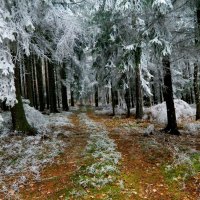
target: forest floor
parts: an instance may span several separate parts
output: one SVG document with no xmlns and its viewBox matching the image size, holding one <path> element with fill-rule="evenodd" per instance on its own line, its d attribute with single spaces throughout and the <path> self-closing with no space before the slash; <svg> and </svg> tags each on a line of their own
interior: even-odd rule
<svg viewBox="0 0 200 200">
<path fill-rule="evenodd" d="M 92 110 L 87 109 L 87 117 L 97 125 L 102 124 L 108 132 L 108 136 L 115 142 L 117 151 L 121 153 L 121 158 L 118 164 L 119 173 L 115 174 L 108 174 L 108 177 L 115 176 L 115 181 L 101 187 L 91 187 L 87 186 L 81 187 L 77 183 L 77 176 L 80 176 L 81 168 L 89 165 L 88 159 L 85 159 L 85 150 L 90 134 L 91 130 L 80 121 L 79 115 L 81 111 L 76 111 L 71 115 L 70 120 L 76 126 L 72 127 L 62 127 L 63 131 L 68 130 L 74 133 L 67 137 L 63 135 L 58 136 L 62 139 L 67 141 L 70 145 L 66 147 L 65 151 L 56 158 L 54 163 L 44 168 L 41 173 L 41 179 L 38 181 L 30 181 L 20 188 L 18 199 L 23 200 L 33 200 L 37 199 L 41 200 L 50 199 L 48 200 L 69 199 L 96 199 L 141 200 L 145 199 L 152 200 L 200 200 L 200 160 L 196 153 L 192 154 L 193 156 L 189 162 L 181 163 L 184 159 L 188 161 L 187 153 L 191 150 L 200 150 L 200 136 L 193 136 L 182 133 L 180 137 L 162 134 L 158 131 L 148 137 L 143 136 L 144 129 L 151 123 L 147 121 L 137 121 L 133 118 L 102 116 L 96 116 Z M 188 166 L 192 168 L 194 164 L 197 170 L 195 174 Z M 175 165 L 174 159 L 177 159 L 177 165 Z M 80 187 L 84 192 L 79 193 Z M 162 128 L 157 125 L 156 130 Z"/>
</svg>

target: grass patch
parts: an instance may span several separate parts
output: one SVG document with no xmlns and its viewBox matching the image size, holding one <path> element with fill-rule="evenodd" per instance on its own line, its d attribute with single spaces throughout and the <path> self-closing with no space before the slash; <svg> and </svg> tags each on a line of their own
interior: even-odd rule
<svg viewBox="0 0 200 200">
<path fill-rule="evenodd" d="M 171 181 L 170 182 L 183 180 L 184 181 L 191 177 L 199 172 L 200 172 L 200 154 L 198 153 L 193 153 L 184 158 L 180 161 L 176 163 L 176 161 L 170 165 L 165 165 L 163 168 L 164 173 L 167 181 Z"/>
<path fill-rule="evenodd" d="M 197 172 L 200 172 L 200 153 L 194 153 L 193 155 L 192 153 L 191 159 L 193 167 L 195 171 L 195 172 L 199 173 Z"/>
<path fill-rule="evenodd" d="M 178 199 L 176 200 L 182 199 L 182 198 L 184 195 L 184 191 L 182 190 L 184 187 L 187 180 L 193 176 L 200 172 L 200 153 L 194 153 L 190 154 L 183 154 L 176 158 L 172 164 L 164 165 L 162 167 L 162 171 L 165 178 L 167 184 L 168 184 L 170 192 L 174 194 L 174 200 Z"/>
</svg>

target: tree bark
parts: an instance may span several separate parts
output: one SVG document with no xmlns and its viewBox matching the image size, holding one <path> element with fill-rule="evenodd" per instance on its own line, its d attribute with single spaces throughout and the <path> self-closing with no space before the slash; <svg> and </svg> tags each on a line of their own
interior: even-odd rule
<svg viewBox="0 0 200 200">
<path fill-rule="evenodd" d="M 199 94 L 200 96 L 199 81 L 199 64 L 198 62 L 194 64 L 194 90 L 196 106 L 196 120 L 199 120 L 200 118 L 200 98 Z M 200 3 L 198 0 L 197 2 L 197 23 L 196 38 L 195 42 L 197 46 L 200 44 Z"/>
<path fill-rule="evenodd" d="M 130 106 L 131 108 L 130 99 L 130 95 L 129 88 L 126 88 L 125 93 L 125 97 L 124 95 L 127 108 L 127 116 L 129 119 L 130 115 Z"/>
<path fill-rule="evenodd" d="M 2 101 L 4 102 L 0 102 L 0 106 L 3 111 L 9 111 L 9 107 L 6 105 L 6 101 Z"/>
<path fill-rule="evenodd" d="M 95 85 L 95 107 L 98 107 L 98 102 L 99 104 L 98 100 L 99 96 L 98 98 L 98 87 L 99 86 Z"/>
<path fill-rule="evenodd" d="M 129 85 L 130 90 L 130 94 L 131 108 L 134 108 L 135 104 L 134 102 L 135 98 L 134 99 L 135 94 L 134 96 L 135 93 L 134 88 L 134 79 L 131 77 Z M 133 75 L 133 71 L 131 74 Z"/>
<path fill-rule="evenodd" d="M 200 97 L 199 82 L 199 67 L 197 63 L 195 63 L 194 66 L 194 83 L 193 81 L 194 89 L 195 98 L 196 108 L 196 120 L 199 120 L 200 118 Z"/>
<path fill-rule="evenodd" d="M 72 88 L 70 88 L 71 100 L 71 106 L 74 107 L 74 92 Z"/>
<path fill-rule="evenodd" d="M 19 66 L 15 66 L 15 80 L 16 96 L 18 103 L 14 105 L 15 106 L 11 108 L 11 112 L 13 128 L 15 130 L 24 132 L 29 135 L 34 135 L 36 132 L 29 124 L 26 118 L 24 110 L 21 96 L 20 91 L 20 70 Z"/>
<path fill-rule="evenodd" d="M 59 109 L 60 107 L 60 92 L 59 88 L 60 84 L 59 86 L 60 82 L 60 81 L 57 80 L 59 79 L 58 76 L 57 69 L 55 69 L 55 85 L 56 91 L 57 105 Z"/>
<path fill-rule="evenodd" d="M 38 97 L 37 93 L 38 95 L 37 88 L 38 83 L 37 85 L 36 73 L 35 60 L 33 55 L 32 60 L 32 67 L 33 71 L 32 69 L 33 76 L 32 74 L 33 80 L 33 90 L 34 102 L 34 106 L 37 110 L 38 108 Z"/>
<path fill-rule="evenodd" d="M 61 83 L 61 88 L 62 104 L 62 109 L 65 111 L 69 111 L 68 101 L 67 92 L 67 88 L 65 84 L 64 83 L 66 80 L 66 74 L 65 67 L 64 65 L 66 64 L 63 64 L 63 66 L 60 71 Z"/>
<path fill-rule="evenodd" d="M 106 103 L 109 104 L 110 102 L 109 91 L 110 91 L 108 87 L 106 90 Z"/>
<path fill-rule="evenodd" d="M 38 89 L 39 99 L 39 109 L 40 111 L 44 111 L 45 107 L 44 94 L 43 76 L 42 71 L 42 63 L 41 58 L 36 58 L 36 62 L 37 76 Z"/>
<path fill-rule="evenodd" d="M 117 90 L 114 90 L 114 96 L 115 106 L 118 105 L 119 105 L 118 92 Z"/>
<path fill-rule="evenodd" d="M 112 105 L 112 111 L 113 111 L 112 115 L 115 116 L 115 105 L 116 107 L 115 102 L 115 95 L 114 90 L 112 84 L 111 85 L 111 91 Z"/>
<path fill-rule="evenodd" d="M 54 66 L 53 62 L 49 61 L 51 62 L 48 62 L 48 78 L 49 84 L 48 82 L 49 88 L 49 92 L 50 108 L 50 112 L 53 113 L 57 113 L 58 111 L 57 109 L 56 94 L 55 77 L 54 74 Z"/>
<path fill-rule="evenodd" d="M 49 100 L 49 85 L 48 70 L 48 62 L 46 59 L 44 63 L 45 63 L 45 83 L 46 97 L 46 108 L 49 109 L 50 107 L 49 103 L 50 105 Z"/>
<path fill-rule="evenodd" d="M 143 115 L 143 98 L 141 84 L 140 66 L 141 52 L 141 48 L 139 47 L 138 46 L 135 52 L 135 79 L 136 85 L 135 83 L 136 90 L 135 88 L 136 92 L 136 119 L 142 119 Z"/>
<path fill-rule="evenodd" d="M 166 132 L 167 133 L 169 133 L 175 135 L 180 135 L 180 133 L 177 128 L 176 116 L 174 104 L 173 94 L 172 81 L 170 65 L 170 61 L 169 56 L 164 56 L 162 61 L 163 65 L 164 81 L 164 98 L 166 102 L 167 114 L 168 123 L 165 129 L 162 130 Z"/>
<path fill-rule="evenodd" d="M 26 72 L 25 74 L 26 84 L 27 92 L 26 90 L 27 97 L 30 101 L 30 105 L 33 106 L 34 106 L 33 91 L 33 82 L 32 71 L 31 60 L 31 56 L 27 57 L 25 54 L 25 68 Z"/>
</svg>

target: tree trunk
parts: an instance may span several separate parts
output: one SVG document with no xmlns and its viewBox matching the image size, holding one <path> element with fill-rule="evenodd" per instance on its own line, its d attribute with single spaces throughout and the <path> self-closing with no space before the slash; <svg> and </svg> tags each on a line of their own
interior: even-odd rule
<svg viewBox="0 0 200 200">
<path fill-rule="evenodd" d="M 58 76 L 57 69 L 55 69 L 55 81 L 56 79 L 55 84 L 56 90 L 57 104 L 58 108 L 60 108 L 60 95 L 59 90 L 60 92 L 59 87 L 60 82 L 58 80 Z"/>
<path fill-rule="evenodd" d="M 0 106 L 3 111 L 9 111 L 9 107 L 6 105 L 6 101 L 2 101 L 4 102 L 0 102 Z"/>
<path fill-rule="evenodd" d="M 74 107 L 74 93 L 72 88 L 70 88 L 71 100 L 71 106 Z"/>
<path fill-rule="evenodd" d="M 177 128 L 176 115 L 175 111 L 173 95 L 172 80 L 171 74 L 170 63 L 169 56 L 164 56 L 162 61 L 163 65 L 164 81 L 164 98 L 166 102 L 167 114 L 168 123 L 165 129 L 162 130 L 166 132 L 167 133 L 169 133 L 175 135 L 180 135 L 180 133 Z"/>
<path fill-rule="evenodd" d="M 36 131 L 31 127 L 27 121 L 24 110 L 21 96 L 20 91 L 20 70 L 19 66 L 15 66 L 15 80 L 16 96 L 18 103 L 14 105 L 15 106 L 11 108 L 11 112 L 13 128 L 15 130 L 24 132 L 29 135 L 32 135 L 36 133 Z"/>
<path fill-rule="evenodd" d="M 33 55 L 32 60 L 32 66 L 33 72 L 32 70 L 33 74 L 32 76 L 33 78 L 33 88 L 34 102 L 34 106 L 37 110 L 38 108 L 38 101 L 37 88 L 37 84 L 36 73 L 35 60 Z"/>
<path fill-rule="evenodd" d="M 114 96 L 115 106 L 118 105 L 119 105 L 118 92 L 117 90 L 114 90 Z"/>
<path fill-rule="evenodd" d="M 199 66 L 198 62 L 194 64 L 194 90 L 196 106 L 196 120 L 199 120 L 200 118 L 200 98 L 199 94 L 200 96 L 199 85 Z M 197 46 L 200 44 L 200 3 L 198 0 L 197 2 L 197 23 L 196 38 L 195 42 Z"/>
<path fill-rule="evenodd" d="M 98 107 L 98 87 L 99 86 L 95 85 L 95 107 Z"/>
<path fill-rule="evenodd" d="M 48 63 L 48 78 L 49 84 L 48 82 L 49 88 L 49 92 L 50 108 L 50 112 L 52 113 L 56 113 L 58 112 L 57 108 L 56 95 L 55 80 L 54 71 L 54 65 L 51 61 L 49 62 Z"/>
<path fill-rule="evenodd" d="M 115 94 L 111 83 L 111 91 L 112 105 L 112 111 L 113 111 L 112 115 L 115 116 L 115 105 L 116 107 L 115 102 Z"/>
<path fill-rule="evenodd" d="M 130 109 L 131 105 L 130 102 L 130 95 L 129 88 L 126 88 L 125 95 L 125 100 L 127 108 L 127 117 L 130 117 Z"/>
<path fill-rule="evenodd" d="M 64 84 L 66 80 L 66 73 L 64 65 L 66 64 L 63 64 L 63 66 L 60 71 L 61 83 L 61 89 L 62 103 L 62 107 L 64 111 L 69 111 L 68 101 L 67 92 L 67 88 L 65 84 Z"/>
<path fill-rule="evenodd" d="M 46 96 L 46 105 L 47 107 L 45 108 L 49 109 L 50 105 L 49 107 L 49 86 L 48 71 L 48 62 L 46 59 L 44 63 L 45 63 L 45 82 Z"/>
<path fill-rule="evenodd" d="M 139 47 L 138 46 L 135 52 L 135 77 L 136 83 L 135 85 L 136 89 L 135 87 L 136 93 L 136 119 L 142 119 L 143 115 L 143 100 L 141 84 L 140 66 L 141 52 L 141 48 Z"/>
<path fill-rule="evenodd" d="M 20 74 L 20 83 L 21 91 L 20 89 L 21 92 L 20 93 L 23 98 L 27 98 L 26 91 L 26 86 L 25 81 L 26 83 L 25 76 L 25 68 L 24 61 L 25 60 L 21 59 Z"/>
<path fill-rule="evenodd" d="M 109 104 L 110 103 L 109 92 L 110 90 L 108 89 L 110 88 L 106 89 L 106 103 Z"/>
<path fill-rule="evenodd" d="M 30 106 L 33 106 L 34 105 L 33 92 L 33 84 L 32 69 L 31 60 L 31 56 L 27 57 L 26 55 L 25 57 L 25 68 L 26 72 L 25 74 L 26 84 L 27 92 L 26 90 L 27 96 L 27 97 L 30 101 Z"/>
<path fill-rule="evenodd" d="M 196 108 L 196 120 L 199 120 L 200 118 L 200 97 L 199 82 L 199 67 L 197 63 L 195 63 L 194 66 L 194 83 L 193 81 L 194 89 L 195 98 Z"/>
<path fill-rule="evenodd" d="M 39 99 L 39 106 L 40 110 L 39 108 L 40 111 L 44 111 L 45 107 L 44 94 L 43 76 L 42 71 L 42 62 L 40 58 L 36 58 L 36 62 L 37 76 L 38 89 Z"/>
<path fill-rule="evenodd" d="M 135 103 L 134 102 L 134 95 L 135 97 L 134 93 L 135 95 L 134 88 L 134 82 L 131 78 L 130 82 L 130 86 L 129 84 L 130 90 L 130 96 L 131 104 L 131 108 L 134 108 L 135 104 L 134 106 Z"/>
</svg>

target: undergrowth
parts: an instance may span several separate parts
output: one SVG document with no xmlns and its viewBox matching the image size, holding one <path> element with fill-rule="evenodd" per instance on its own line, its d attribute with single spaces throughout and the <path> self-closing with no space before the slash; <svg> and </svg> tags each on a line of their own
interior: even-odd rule
<svg viewBox="0 0 200 200">
<path fill-rule="evenodd" d="M 193 153 L 182 152 L 177 148 L 175 148 L 173 152 L 173 162 L 170 164 L 163 166 L 163 170 L 166 181 L 171 185 L 177 184 L 184 189 L 186 181 L 191 177 L 196 175 L 196 174 L 200 172 L 200 153 L 197 152 Z"/>
</svg>

